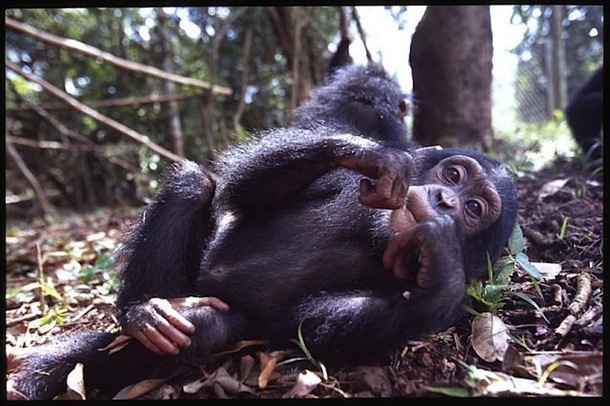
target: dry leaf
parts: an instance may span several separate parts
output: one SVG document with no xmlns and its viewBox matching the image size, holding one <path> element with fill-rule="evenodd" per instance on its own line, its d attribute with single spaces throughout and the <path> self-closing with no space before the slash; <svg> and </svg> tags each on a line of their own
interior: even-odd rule
<svg viewBox="0 0 610 406">
<path fill-rule="evenodd" d="M 106 346 L 102 348 L 98 349 L 98 351 L 102 352 L 106 351 L 110 354 L 116 353 L 126 346 L 127 344 L 133 340 L 132 336 L 123 335 L 119 335 L 110 343 Z"/>
<path fill-rule="evenodd" d="M 482 360 L 489 362 L 502 361 L 509 344 L 510 338 L 508 333 L 508 329 L 502 320 L 496 316 L 486 312 L 478 316 L 473 320 L 472 327 L 472 347 Z"/>
<path fill-rule="evenodd" d="M 596 377 L 601 379 L 603 374 L 603 354 L 601 351 L 597 352 L 593 351 L 583 351 L 581 352 L 574 352 L 562 354 L 560 353 L 540 353 L 533 356 L 532 361 L 539 363 L 543 372 L 552 366 L 556 366 L 549 375 L 549 379 L 555 382 L 573 387 L 578 388 L 582 382 L 594 380 Z"/>
<path fill-rule="evenodd" d="M 240 393 L 246 393 L 255 394 L 254 390 L 233 377 L 227 372 L 225 368 L 220 367 L 206 378 L 197 380 L 187 384 L 183 385 L 183 391 L 188 394 L 193 394 L 198 392 L 204 388 L 211 388 L 218 394 L 227 394 L 234 395 Z"/>
<path fill-rule="evenodd" d="M 67 388 L 66 392 L 55 397 L 55 400 L 86 400 L 86 393 L 83 374 L 84 372 L 84 367 L 82 363 L 77 363 L 72 371 L 68 375 L 66 380 Z"/>
<path fill-rule="evenodd" d="M 540 190 L 538 194 L 538 202 L 541 202 L 545 197 L 551 196 L 555 194 L 563 188 L 569 180 L 569 179 L 557 179 L 549 182 L 543 185 Z"/>
<path fill-rule="evenodd" d="M 311 371 L 306 370 L 299 373 L 299 374 L 295 383 L 291 390 L 284 394 L 281 398 L 302 398 L 306 396 L 312 392 L 319 384 L 322 380 L 318 375 Z"/>
<path fill-rule="evenodd" d="M 148 379 L 144 380 L 132 385 L 127 386 L 117 393 L 113 398 L 115 400 L 131 400 L 141 396 L 163 385 L 166 379 L 158 379 Z"/>
<path fill-rule="evenodd" d="M 265 389 L 269 381 L 277 363 L 283 358 L 284 354 L 281 352 L 274 352 L 269 354 L 262 352 L 257 352 L 256 354 L 259 359 L 261 371 L 259 375 L 258 383 L 259 389 Z"/>
<path fill-rule="evenodd" d="M 555 279 L 557 275 L 561 272 L 562 268 L 561 264 L 551 263 L 536 262 L 532 262 L 532 263 L 540 273 L 544 276 L 545 280 L 550 280 Z"/>
<path fill-rule="evenodd" d="M 535 380 L 516 377 L 504 373 L 488 371 L 471 366 L 468 369 L 469 376 L 468 381 L 481 395 L 529 395 L 552 396 L 560 397 L 565 396 L 581 396 L 585 394 L 577 391 L 558 389 L 551 385 L 541 385 Z"/>
</svg>

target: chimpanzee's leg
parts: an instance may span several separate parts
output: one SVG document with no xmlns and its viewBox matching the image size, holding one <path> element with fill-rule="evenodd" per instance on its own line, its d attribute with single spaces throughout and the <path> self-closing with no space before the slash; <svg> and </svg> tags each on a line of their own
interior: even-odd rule
<svg viewBox="0 0 610 406">
<path fill-rule="evenodd" d="M 184 372 L 183 368 L 197 368 L 211 360 L 211 354 L 225 349 L 238 341 L 248 337 L 250 327 L 242 315 L 235 312 L 220 312 L 211 307 L 200 307 L 179 311 L 183 316 L 196 326 L 198 333 L 194 336 L 192 345 L 177 356 L 159 355 L 152 353 L 139 342 L 135 340 L 130 341 L 124 347 L 113 352 L 99 350 L 109 345 L 118 335 L 109 333 L 83 331 L 68 334 L 42 346 L 11 351 L 7 358 L 7 393 L 9 399 L 50 399 L 66 391 L 66 378 L 78 362 L 84 364 L 84 380 L 88 398 L 97 396 L 104 398 L 111 397 L 126 386 L 147 378 L 166 378 L 179 372 Z"/>
</svg>

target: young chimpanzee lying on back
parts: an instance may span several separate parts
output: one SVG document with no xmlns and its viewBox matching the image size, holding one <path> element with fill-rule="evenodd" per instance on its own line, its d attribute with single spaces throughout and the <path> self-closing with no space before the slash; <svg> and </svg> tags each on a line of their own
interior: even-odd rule
<svg viewBox="0 0 610 406">
<path fill-rule="evenodd" d="M 378 67 L 353 66 L 338 71 L 327 85 L 314 92 L 312 98 L 296 110 L 292 126 L 264 133 L 260 138 L 224 152 L 215 167 L 214 175 L 190 161 L 174 165 L 155 199 L 129 233 L 119 257 L 122 286 L 118 297 L 123 333 L 137 338 L 117 352 L 97 351 L 112 342 L 118 334 L 98 332 L 71 333 L 58 342 L 21 351 L 9 366 L 14 372 L 8 381 L 9 397 L 33 399 L 50 398 L 64 391 L 66 376 L 78 361 L 84 363 L 86 391 L 108 396 L 139 379 L 166 376 L 176 368 L 208 362 L 211 354 L 227 349 L 241 339 L 265 339 L 271 348 L 285 346 L 301 326 L 306 345 L 318 359 L 328 362 L 356 361 L 385 354 L 410 339 L 448 328 L 460 314 L 467 281 L 484 275 L 487 253 L 494 259 L 500 254 L 514 226 L 517 210 L 515 184 L 500 164 L 476 153 L 455 149 L 418 148 L 408 145 L 403 117 L 406 105 L 397 83 Z"/>
</svg>

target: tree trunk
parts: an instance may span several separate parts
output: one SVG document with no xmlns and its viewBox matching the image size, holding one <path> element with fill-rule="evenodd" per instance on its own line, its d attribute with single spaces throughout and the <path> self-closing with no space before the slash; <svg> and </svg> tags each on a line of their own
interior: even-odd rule
<svg viewBox="0 0 610 406">
<path fill-rule="evenodd" d="M 562 30 L 563 32 L 562 22 L 564 15 L 564 5 L 552 5 L 552 16 L 550 20 L 550 38 L 547 44 L 549 48 L 550 59 L 547 64 L 549 83 L 548 118 L 552 120 L 554 110 L 562 110 L 566 107 L 567 101 L 567 93 L 564 40 L 562 38 Z"/>
<path fill-rule="evenodd" d="M 452 145 L 471 146 L 482 143 L 486 135 L 491 134 L 491 93 L 493 48 L 489 6 L 428 6 L 412 38 L 410 57 L 413 79 L 414 114 L 413 127 L 413 139 L 423 145 Z"/>
<path fill-rule="evenodd" d="M 178 104 L 175 100 L 171 100 L 163 105 L 165 112 L 167 126 L 172 145 L 173 152 L 181 156 L 185 156 L 183 134 L 181 126 Z M 161 7 L 154 9 L 156 10 L 159 27 L 160 42 L 162 53 L 162 69 L 168 73 L 173 71 L 172 54 L 170 39 L 170 35 L 167 28 L 168 18 Z M 164 82 L 164 93 L 168 96 L 173 96 L 176 92 L 176 86 L 174 82 L 168 80 Z"/>
</svg>

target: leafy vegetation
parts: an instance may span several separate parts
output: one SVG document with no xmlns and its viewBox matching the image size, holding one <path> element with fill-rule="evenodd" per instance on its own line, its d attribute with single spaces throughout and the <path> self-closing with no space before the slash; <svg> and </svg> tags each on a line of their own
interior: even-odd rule
<svg viewBox="0 0 610 406">
<path fill-rule="evenodd" d="M 507 295 L 519 298 L 525 301 L 540 311 L 539 305 L 528 296 L 520 292 L 515 292 L 510 282 L 511 276 L 518 270 L 524 271 L 531 279 L 540 297 L 543 298 L 538 284 L 544 280 L 542 275 L 530 261 L 524 252 L 525 246 L 525 241 L 520 227 L 517 223 L 509 239 L 508 254 L 499 258 L 493 265 L 488 255 L 488 277 L 487 281 L 474 280 L 467 287 L 467 295 L 479 303 L 483 305 L 486 310 L 491 311 L 501 308 Z M 464 307 L 469 313 L 478 314 L 475 310 L 467 306 Z"/>
</svg>

